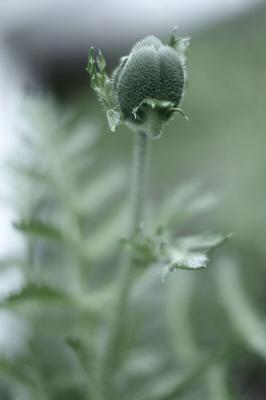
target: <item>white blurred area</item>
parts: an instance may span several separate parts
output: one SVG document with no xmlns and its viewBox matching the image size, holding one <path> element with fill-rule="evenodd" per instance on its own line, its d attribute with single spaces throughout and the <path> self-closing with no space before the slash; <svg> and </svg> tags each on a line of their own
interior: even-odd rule
<svg viewBox="0 0 266 400">
<path fill-rule="evenodd" d="M 16 249 L 22 245 L 18 234 L 13 230 L 11 221 L 15 219 L 14 211 L 11 206 L 9 200 L 11 193 L 11 188 L 7 170 L 7 163 L 13 151 L 19 151 L 16 147 L 16 133 L 18 120 L 18 109 L 23 89 L 23 85 L 26 75 L 22 71 L 18 71 L 17 67 L 4 47 L 0 45 L 0 129 L 0 204 L 0 258 L 11 253 Z M 1 283 L 0 290 L 1 292 Z"/>
<path fill-rule="evenodd" d="M 19 111 L 24 88 L 27 83 L 36 79 L 27 63 L 27 57 L 23 52 L 23 48 L 30 49 L 38 60 L 46 59 L 62 53 L 75 54 L 97 42 L 103 49 L 113 44 L 126 42 L 137 35 L 169 31 L 174 25 L 179 25 L 183 31 L 189 32 L 197 28 L 211 24 L 247 11 L 262 2 L 262 0 L 121 0 L 114 1 L 108 0 L 89 1 L 83 0 L 0 0 L 0 136 L 1 140 L 0 157 L 0 258 L 7 254 L 13 253 L 23 248 L 20 235 L 13 230 L 11 222 L 15 218 L 14 211 L 6 199 L 10 189 L 10 182 L 3 166 L 9 158 L 13 151 L 19 151 L 15 144 L 17 128 L 19 123 Z M 9 39 L 15 37 L 19 44 L 18 53 L 11 52 L 9 46 Z"/>
<path fill-rule="evenodd" d="M 32 42 L 37 41 L 44 29 L 45 31 L 46 45 L 57 45 L 61 44 L 85 43 L 90 36 L 100 35 L 107 41 L 122 40 L 137 31 L 158 30 L 158 27 L 171 27 L 177 24 L 184 28 L 216 21 L 223 18 L 238 14 L 251 8 L 262 2 L 262 0 L 134 0 L 56 0 L 10 0 L 0 2 L 0 29 L 9 31 L 28 28 L 38 35 L 32 37 Z"/>
</svg>

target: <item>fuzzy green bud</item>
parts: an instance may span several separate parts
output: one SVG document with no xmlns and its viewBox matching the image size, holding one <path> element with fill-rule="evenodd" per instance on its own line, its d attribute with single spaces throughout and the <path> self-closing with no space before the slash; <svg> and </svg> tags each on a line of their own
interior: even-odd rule
<svg viewBox="0 0 266 400">
<path fill-rule="evenodd" d="M 184 92 L 186 78 L 185 63 L 185 52 L 189 42 L 189 38 L 181 38 L 177 37 L 174 30 L 167 45 L 162 43 L 159 39 L 153 36 L 148 36 L 136 44 L 132 49 L 128 56 L 122 57 L 118 66 L 113 73 L 110 86 L 113 94 L 107 96 L 112 99 L 107 108 L 107 114 L 109 123 L 111 130 L 115 130 L 116 126 L 123 121 L 129 123 L 133 128 L 142 129 L 152 137 L 156 137 L 160 135 L 163 125 L 177 111 L 184 115 L 183 111 L 179 108 Z M 103 88 L 97 88 L 102 101 L 106 100 L 106 91 L 100 90 Z M 91 64 L 95 60 L 91 60 L 87 66 L 91 68 Z M 104 72 L 104 68 L 100 71 L 100 65 L 98 65 L 99 72 Z"/>
<path fill-rule="evenodd" d="M 146 99 L 151 99 L 171 102 L 175 108 L 179 106 L 182 97 L 184 86 L 184 74 L 183 67 L 176 51 L 172 48 L 162 44 L 162 42 L 156 38 L 151 36 L 143 40 L 135 46 L 133 48 L 128 58 L 124 64 L 120 69 L 115 80 L 115 87 L 117 94 L 120 107 L 126 119 L 139 122 L 144 122 L 146 116 L 142 106 L 135 114 L 134 110 Z M 170 117 L 171 113 L 167 108 L 162 108 L 159 112 L 161 118 L 165 121 Z"/>
</svg>

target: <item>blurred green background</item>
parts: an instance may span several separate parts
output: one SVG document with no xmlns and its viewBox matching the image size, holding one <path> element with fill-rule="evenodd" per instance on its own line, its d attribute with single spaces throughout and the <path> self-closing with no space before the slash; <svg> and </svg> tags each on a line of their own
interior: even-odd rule
<svg viewBox="0 0 266 400">
<path fill-rule="evenodd" d="M 181 223 L 177 230 L 178 234 L 193 234 L 203 231 L 234 233 L 233 240 L 214 254 L 206 270 L 193 273 L 182 271 L 176 273 L 163 284 L 157 276 L 147 277 L 133 288 L 132 319 L 125 322 L 125 336 L 134 337 L 121 339 L 132 344 L 113 378 L 122 397 L 145 400 L 146 383 L 154 387 L 157 394 L 187 371 L 197 369 L 198 360 L 230 343 L 226 355 L 207 368 L 202 364 L 202 373 L 197 373 L 178 395 L 161 399 L 180 398 L 186 400 L 198 399 L 223 400 L 231 399 L 264 400 L 266 396 L 266 251 L 264 242 L 266 235 L 266 192 L 265 129 L 266 57 L 264 40 L 266 36 L 266 6 L 262 5 L 248 12 L 213 24 L 187 29 L 193 37 L 188 57 L 189 84 L 182 107 L 189 116 L 189 122 L 178 116 L 168 124 L 161 139 L 152 143 L 151 198 L 150 208 L 156 210 L 171 196 L 171 192 L 190 182 L 199 182 L 201 194 L 214 193 L 219 200 L 215 207 Z M 48 307 L 39 313 L 15 302 L 22 320 L 29 318 L 34 326 L 34 334 L 28 346 L 38 354 L 38 364 L 31 358 L 32 366 L 24 353 L 11 357 L 12 363 L 0 364 L 1 379 L 0 399 L 53 399 L 57 400 L 86 399 L 83 375 L 73 354 L 63 348 L 62 331 L 75 335 L 75 330 L 85 336 L 87 331 L 94 328 L 94 322 L 88 327 L 81 317 L 75 325 L 71 309 L 54 309 L 54 315 Z M 46 97 L 45 91 L 52 92 L 56 100 L 35 117 L 41 131 L 49 130 L 71 110 L 75 110 L 75 119 L 67 125 L 66 134 L 70 137 L 80 125 L 88 127 L 88 133 L 97 131 L 97 144 L 92 148 L 93 169 L 88 174 L 88 179 L 96 179 L 117 168 L 127 174 L 130 166 L 132 139 L 132 132 L 121 126 L 115 134 L 109 134 L 105 115 L 90 88 L 89 79 L 84 69 L 86 65 L 86 53 L 77 53 L 71 59 L 58 58 L 49 65 L 43 67 L 39 81 L 45 89 L 38 98 Z M 31 260 L 30 280 L 38 279 L 70 287 L 75 285 L 70 267 L 64 268 L 70 261 L 55 247 L 50 249 L 29 238 L 27 260 Z M 37 195 L 35 185 L 17 186 L 14 177 L 12 186 L 19 187 L 20 199 L 15 201 L 18 216 L 52 214 L 59 222 L 65 219 L 54 211 L 53 194 L 42 191 Z M 99 238 L 92 243 L 96 268 L 92 269 L 91 287 L 108 283 L 117 260 L 117 252 L 110 243 L 110 258 L 101 255 L 100 245 L 104 246 L 105 236 L 100 232 Z M 107 49 L 107 60 L 110 70 L 135 41 L 146 35 L 141 31 L 130 44 L 124 40 Z M 17 376 L 18 371 L 28 372 L 27 368 L 41 372 L 41 383 L 48 389 L 41 392 L 27 391 L 23 377 Z M 103 202 L 102 210 L 94 217 L 96 224 L 103 219 L 113 205 L 112 200 Z M 106 242 L 112 237 L 117 240 L 120 233 L 106 227 Z M 126 191 L 124 186 L 114 203 L 120 204 Z M 151 33 L 161 33 L 163 39 L 167 38 L 166 28 Z M 44 262 L 52 267 L 43 271 L 37 271 Z M 81 225 L 87 225 L 86 218 L 80 215 Z M 6 258 L 3 262 L 3 270 L 9 267 Z M 34 93 L 36 89 L 33 84 L 29 91 Z M 38 165 L 42 155 L 35 157 Z M 11 43 L 20 43 L 12 37 Z M 61 140 L 57 141 L 59 154 Z M 57 322 L 60 314 L 63 323 Z M 4 354 L 9 352 L 4 344 Z M 53 379 L 58 373 L 58 381 Z"/>
</svg>

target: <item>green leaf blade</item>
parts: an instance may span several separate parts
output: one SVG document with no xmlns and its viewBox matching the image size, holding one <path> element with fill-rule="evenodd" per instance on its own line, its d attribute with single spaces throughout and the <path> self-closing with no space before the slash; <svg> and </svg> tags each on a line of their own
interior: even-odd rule
<svg viewBox="0 0 266 400">
<path fill-rule="evenodd" d="M 54 225 L 38 220 L 32 220 L 34 219 L 30 220 L 22 220 L 18 222 L 14 222 L 13 225 L 17 230 L 22 232 L 28 235 L 34 236 L 57 241 L 62 242 L 63 240 L 63 234 L 61 230 Z"/>
<path fill-rule="evenodd" d="M 33 283 L 29 283 L 21 288 L 20 290 L 10 294 L 6 297 L 5 297 L 0 301 L 0 305 L 8 308 L 12 308 L 17 306 L 21 307 L 24 304 L 32 302 L 43 303 L 47 303 L 51 302 L 54 303 L 71 304 L 75 304 L 75 300 L 68 294 L 60 290 L 44 284 L 38 285 Z"/>
</svg>

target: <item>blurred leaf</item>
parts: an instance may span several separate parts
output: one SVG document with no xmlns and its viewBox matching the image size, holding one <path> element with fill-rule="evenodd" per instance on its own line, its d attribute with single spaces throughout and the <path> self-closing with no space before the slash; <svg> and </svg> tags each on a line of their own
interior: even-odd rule
<svg viewBox="0 0 266 400">
<path fill-rule="evenodd" d="M 221 234 L 211 234 L 205 233 L 207 234 L 188 236 L 178 239 L 176 243 L 177 243 L 178 247 L 189 250 L 190 251 L 205 251 L 207 252 L 219 246 L 232 239 L 232 234 L 223 235 Z"/>
<path fill-rule="evenodd" d="M 87 121 L 81 122 L 74 128 L 76 129 L 69 134 L 70 135 L 63 134 L 59 145 L 60 149 L 60 155 L 64 162 L 64 165 L 70 169 L 72 169 L 72 163 L 77 161 L 81 158 L 88 158 L 88 153 L 92 151 L 94 147 L 97 142 L 99 135 L 97 131 L 97 127 L 90 122 L 90 120 Z"/>
<path fill-rule="evenodd" d="M 207 372 L 207 381 L 209 396 L 209 400 L 232 400 L 231 394 L 229 388 L 229 386 L 227 382 L 227 370 L 225 365 L 213 365 Z"/>
<path fill-rule="evenodd" d="M 10 172 L 20 176 L 24 176 L 29 179 L 31 179 L 35 182 L 38 183 L 38 186 L 44 185 L 46 182 L 46 176 L 44 168 L 40 165 L 39 164 L 37 168 L 32 162 L 32 164 L 29 162 L 25 163 L 25 160 L 15 160 L 12 162 L 10 162 L 9 167 Z"/>
<path fill-rule="evenodd" d="M 85 216 L 89 214 L 93 214 L 97 212 L 106 205 L 106 203 L 110 204 L 111 201 L 121 194 L 125 187 L 126 175 L 122 169 L 123 168 L 116 167 L 104 172 L 104 174 L 98 174 L 96 178 L 87 183 L 84 189 L 79 191 L 79 196 L 77 197 L 75 207 L 80 215 Z"/>
<path fill-rule="evenodd" d="M 33 283 L 25 286 L 19 291 L 11 294 L 4 298 L 0 302 L 0 306 L 11 307 L 17 306 L 21 306 L 28 302 L 37 302 L 37 304 L 42 303 L 53 302 L 51 303 L 57 302 L 65 304 L 76 304 L 75 299 L 70 296 L 66 293 L 55 288 L 50 287 L 46 285 L 37 285 Z"/>
<path fill-rule="evenodd" d="M 215 270 L 215 273 L 219 295 L 233 329 L 236 333 L 246 345 L 260 357 L 266 359 L 266 327 L 262 317 L 258 315 L 258 314 L 248 299 L 248 295 L 242 285 L 239 269 L 233 260 L 226 259 L 222 259 Z"/>
<path fill-rule="evenodd" d="M 0 260 L 0 270 L 3 269 L 16 266 L 23 266 L 24 268 L 25 262 L 21 257 L 19 258 L 15 256 L 8 256 L 6 257 L 1 257 Z"/>
<path fill-rule="evenodd" d="M 143 381 L 144 379 L 148 380 L 152 378 L 157 374 L 162 373 L 166 368 L 169 361 L 165 355 L 165 353 L 148 351 L 150 350 L 141 349 L 141 351 L 135 351 L 130 358 L 126 359 L 122 365 L 120 373 L 121 373 L 121 381 L 123 378 L 123 384 L 127 386 L 130 380 L 135 380 L 139 378 Z"/>
<path fill-rule="evenodd" d="M 196 345 L 194 337 L 196 334 L 194 331 L 191 318 L 191 308 L 196 289 L 197 275 L 193 274 L 188 274 L 180 271 L 178 279 L 169 279 L 165 284 L 167 285 L 166 294 L 167 301 L 165 305 L 165 312 L 169 329 L 169 335 L 172 347 L 180 361 L 181 359 L 184 365 L 190 365 L 199 359 L 200 352 Z"/>
<path fill-rule="evenodd" d="M 82 366 L 85 370 L 88 370 L 89 364 L 88 357 L 88 352 L 87 345 L 79 338 L 71 336 L 72 337 L 67 337 L 66 341 L 69 346 L 74 352 L 79 360 Z"/>
<path fill-rule="evenodd" d="M 69 377 L 66 377 L 64 381 L 63 379 L 60 384 L 55 385 L 55 386 L 52 391 L 52 394 L 50 398 L 52 400 L 89 400 L 89 399 L 87 395 L 86 386 L 85 384 L 80 382 L 70 381 Z"/>
<path fill-rule="evenodd" d="M 127 211 L 127 207 L 124 203 L 120 203 L 116 204 L 116 209 L 113 209 L 110 215 L 109 215 L 98 224 L 93 230 L 85 242 L 85 250 L 87 255 L 89 259 L 97 260 L 101 260 L 111 255 L 117 248 L 120 239 L 123 235 L 126 230 L 128 217 Z"/>
<path fill-rule="evenodd" d="M 217 203 L 217 198 L 213 194 L 209 193 L 200 194 L 200 186 L 198 182 L 193 182 L 181 185 L 179 188 L 168 195 L 159 209 L 157 214 L 155 214 L 154 227 L 158 226 L 158 224 L 173 231 L 177 227 L 181 227 L 181 224 L 188 219 L 213 208 Z"/>
<path fill-rule="evenodd" d="M 100 390 L 99 373 L 99 367 L 97 361 L 95 345 L 91 336 L 88 341 L 88 338 L 74 337 L 73 336 L 66 339 L 68 345 L 72 349 L 85 373 L 87 390 L 88 395 L 87 396 L 88 400 L 92 398 L 97 398 L 99 394 Z"/>
<path fill-rule="evenodd" d="M 19 221 L 21 222 L 15 222 L 13 225 L 16 229 L 26 234 L 43 238 L 52 240 L 61 241 L 62 241 L 63 237 L 62 231 L 60 229 L 53 225 L 48 223 L 36 220 L 30 220 L 28 221 L 24 220 Z"/>
<path fill-rule="evenodd" d="M 233 355 L 235 351 L 232 351 L 232 342 L 226 346 L 203 357 L 195 363 L 193 367 L 188 370 L 187 372 L 180 375 L 179 370 L 176 374 L 175 379 L 172 370 L 168 378 L 164 377 L 158 377 L 153 381 L 149 382 L 143 392 L 136 396 L 136 400 L 176 400 L 187 391 L 189 391 L 192 384 L 193 384 L 214 365 Z"/>
<path fill-rule="evenodd" d="M 32 387 L 35 386 L 35 381 L 34 381 L 32 372 L 25 367 L 27 366 L 23 366 L 17 362 L 9 360 L 9 359 L 0 357 L 0 374 L 8 378 L 13 382 L 20 384 L 21 384 Z"/>
</svg>

